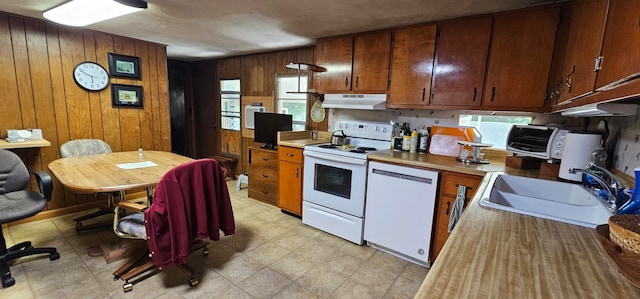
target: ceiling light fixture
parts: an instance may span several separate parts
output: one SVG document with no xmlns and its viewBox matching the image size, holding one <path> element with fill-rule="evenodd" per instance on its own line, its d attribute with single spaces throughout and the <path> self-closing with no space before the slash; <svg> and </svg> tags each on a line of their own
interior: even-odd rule
<svg viewBox="0 0 640 299">
<path fill-rule="evenodd" d="M 43 14 L 44 18 L 60 24 L 71 26 L 80 27 L 128 14 L 142 10 L 147 8 L 147 2 L 140 0 L 73 0 L 46 11 Z"/>
</svg>

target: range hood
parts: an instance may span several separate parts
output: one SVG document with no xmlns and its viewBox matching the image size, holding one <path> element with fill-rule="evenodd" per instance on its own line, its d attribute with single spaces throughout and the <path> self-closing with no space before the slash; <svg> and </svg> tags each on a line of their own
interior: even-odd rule
<svg viewBox="0 0 640 299">
<path fill-rule="evenodd" d="M 322 106 L 324 108 L 355 109 L 364 110 L 384 110 L 386 107 L 387 94 L 325 94 Z"/>
<path fill-rule="evenodd" d="M 561 116 L 582 117 L 609 116 L 628 116 L 635 115 L 637 110 L 638 105 L 634 104 L 606 103 L 598 103 L 594 104 L 590 104 L 578 107 L 570 108 L 561 112 Z"/>
</svg>

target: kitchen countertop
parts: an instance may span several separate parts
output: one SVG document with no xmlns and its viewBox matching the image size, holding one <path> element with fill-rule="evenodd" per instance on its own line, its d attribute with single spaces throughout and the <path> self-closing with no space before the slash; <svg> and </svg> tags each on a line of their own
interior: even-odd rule
<svg viewBox="0 0 640 299">
<path fill-rule="evenodd" d="M 511 170 L 504 165 L 504 159 L 490 160 L 490 164 L 468 164 L 457 160 L 453 157 L 421 153 L 411 153 L 404 151 L 395 151 L 390 149 L 372 153 L 368 155 L 368 159 L 374 161 L 393 163 L 418 167 L 452 171 L 474 175 L 484 176 L 488 172 L 506 172 Z"/>
<path fill-rule="evenodd" d="M 499 173 L 494 172 L 486 175 L 471 203 L 467 208 L 426 277 L 415 297 L 422 298 L 640 298 L 640 289 L 634 286 L 618 273 L 616 265 L 606 254 L 599 241 L 595 230 L 583 227 L 497 210 L 480 207 L 478 202 L 483 192 L 488 187 L 490 177 Z"/>
<path fill-rule="evenodd" d="M 278 142 L 277 142 L 279 146 L 285 146 L 297 148 L 304 148 L 305 145 L 308 145 L 324 143 L 328 143 L 330 140 L 331 133 L 327 132 L 317 132 L 318 138 L 313 140 L 312 135 L 312 131 L 282 131 L 278 133 Z"/>
</svg>

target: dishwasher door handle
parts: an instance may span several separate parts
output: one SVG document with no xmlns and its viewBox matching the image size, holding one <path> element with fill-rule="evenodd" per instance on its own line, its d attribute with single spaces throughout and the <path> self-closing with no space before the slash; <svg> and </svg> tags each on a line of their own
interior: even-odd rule
<svg viewBox="0 0 640 299">
<path fill-rule="evenodd" d="M 427 184 L 432 184 L 432 179 L 428 178 L 424 178 L 410 175 L 404 174 L 383 170 L 377 169 L 373 169 L 372 172 L 373 174 L 377 174 L 396 178 L 404 180 L 408 180 Z"/>
</svg>

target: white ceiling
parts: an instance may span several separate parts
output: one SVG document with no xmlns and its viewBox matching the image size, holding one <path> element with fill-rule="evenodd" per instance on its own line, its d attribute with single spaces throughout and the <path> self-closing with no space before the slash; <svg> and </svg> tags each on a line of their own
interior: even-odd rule
<svg viewBox="0 0 640 299">
<path fill-rule="evenodd" d="M 372 30 L 485 13 L 514 9 L 557 1 L 548 0 L 344 0 L 148 0 L 148 10 L 87 26 L 90 29 L 167 45 L 168 58 L 187 61 L 193 61 L 313 45 L 317 38 Z M 42 12 L 68 0 L 1 0 L 0 11 L 42 19 Z"/>
</svg>

